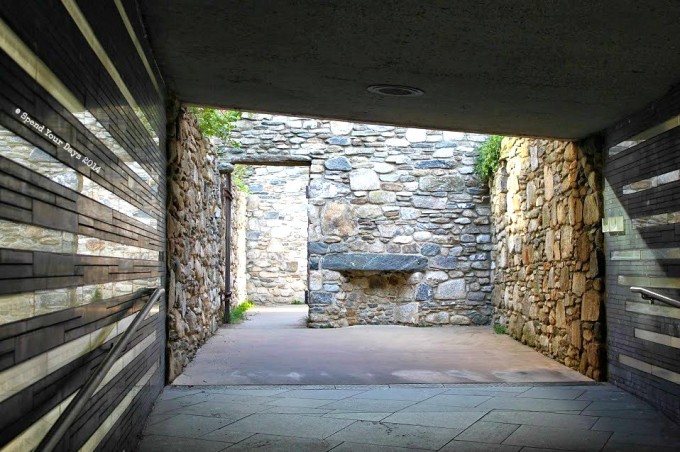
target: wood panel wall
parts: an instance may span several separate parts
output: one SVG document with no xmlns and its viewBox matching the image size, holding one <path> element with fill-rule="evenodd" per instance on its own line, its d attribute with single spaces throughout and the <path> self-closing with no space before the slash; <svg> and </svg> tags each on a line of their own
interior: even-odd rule
<svg viewBox="0 0 680 452">
<path fill-rule="evenodd" d="M 605 184 L 604 203 L 605 223 L 618 218 L 623 226 L 605 234 L 606 267 L 608 372 L 610 381 L 649 401 L 675 420 L 680 422 L 680 309 L 669 307 L 659 303 L 652 305 L 630 290 L 631 286 L 642 286 L 680 300 L 680 213 L 680 179 L 680 136 L 680 127 L 673 127 L 674 122 L 664 129 L 620 152 L 609 152 L 610 148 L 655 127 L 680 114 L 680 88 L 675 88 L 664 98 L 652 104 L 606 131 Z M 653 178 L 664 175 L 662 183 Z"/>
<path fill-rule="evenodd" d="M 154 84 L 113 1 L 95 2 L 81 0 L 76 3 L 159 139 L 156 143 L 61 1 L 29 1 L 3 3 L 0 18 L 73 94 L 141 167 L 151 174 L 159 174 L 157 190 L 150 187 L 49 92 L 20 67 L 14 59 L 0 49 L 0 125 L 156 219 L 157 229 L 80 193 L 63 186 L 7 158 L 0 157 L 0 220 L 62 231 L 159 252 L 158 260 L 150 260 L 0 248 L 0 295 L 29 294 L 39 291 L 156 277 L 165 287 L 165 200 L 166 196 L 165 111 L 164 87 L 148 47 L 134 0 L 123 0 L 123 5 L 156 79 Z M 65 358 L 69 346 L 94 333 L 125 325 L 125 319 L 139 311 L 154 289 L 150 288 L 0 325 L 0 385 L 16 369 L 28 369 L 30 384 L 13 394 L 5 393 L 0 404 L 0 447 L 12 444 L 21 451 L 22 446 L 12 442 L 70 396 L 74 394 L 104 357 L 109 345 L 115 340 L 112 336 L 91 350 Z M 118 371 L 90 401 L 59 446 L 61 450 L 78 450 L 107 420 L 115 424 L 97 443 L 103 450 L 121 450 L 133 448 L 145 420 L 164 383 L 165 303 L 163 299 L 156 314 L 146 319 L 124 352 L 139 350 L 132 361 Z M 98 174 L 40 133 L 21 122 L 16 109 L 24 111 L 102 167 Z M 128 394 L 136 394 L 120 417 L 110 417 Z M 151 376 L 141 389 L 134 386 L 151 372 Z M 50 366 L 54 359 L 61 359 L 62 366 Z M 34 365 L 44 359 L 48 366 Z"/>
</svg>

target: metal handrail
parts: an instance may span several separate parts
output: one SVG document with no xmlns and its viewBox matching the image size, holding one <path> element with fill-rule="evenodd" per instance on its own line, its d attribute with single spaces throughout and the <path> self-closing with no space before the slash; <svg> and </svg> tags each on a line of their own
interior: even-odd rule
<svg viewBox="0 0 680 452">
<path fill-rule="evenodd" d="M 643 299 L 648 300 L 652 305 L 656 300 L 661 302 L 675 307 L 680 308 L 680 301 L 674 299 L 642 287 L 633 286 L 629 290 L 634 293 L 639 293 Z"/>
<path fill-rule="evenodd" d="M 96 370 L 90 377 L 61 415 L 53 425 L 42 440 L 36 450 L 41 452 L 45 451 L 50 452 L 54 449 L 85 406 L 128 343 L 130 339 L 150 311 L 152 307 L 166 291 L 162 288 L 157 288 L 147 301 L 142 309 L 116 343 L 111 349 L 103 361 Z"/>
</svg>

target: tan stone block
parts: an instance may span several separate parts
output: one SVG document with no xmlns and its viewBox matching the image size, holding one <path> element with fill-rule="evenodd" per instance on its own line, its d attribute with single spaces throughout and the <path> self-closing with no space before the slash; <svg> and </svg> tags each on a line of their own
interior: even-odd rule
<svg viewBox="0 0 680 452">
<path fill-rule="evenodd" d="M 586 279 L 584 274 L 579 272 L 574 272 L 572 276 L 572 291 L 575 295 L 580 297 L 585 291 Z"/>
<path fill-rule="evenodd" d="M 560 237 L 560 241 L 561 255 L 563 259 L 570 259 L 573 249 L 573 230 L 571 226 L 566 225 L 561 228 Z"/>
<path fill-rule="evenodd" d="M 554 195 L 554 187 L 553 174 L 550 168 L 546 165 L 544 168 L 544 196 L 546 201 L 550 201 Z"/>
<path fill-rule="evenodd" d="M 582 347 L 582 342 L 581 323 L 578 319 L 571 322 L 570 329 L 570 342 L 575 348 L 580 350 Z"/>
<path fill-rule="evenodd" d="M 586 321 L 597 321 L 600 315 L 600 311 L 601 293 L 594 290 L 590 290 L 584 294 L 581 310 L 581 320 Z"/>
<path fill-rule="evenodd" d="M 566 316 L 564 303 L 562 300 L 558 300 L 556 304 L 555 311 L 555 323 L 558 328 L 566 328 L 567 325 L 566 320 Z"/>
<path fill-rule="evenodd" d="M 578 154 L 577 147 L 573 142 L 569 142 L 566 147 L 564 156 L 566 161 L 570 162 L 576 160 Z"/>
<path fill-rule="evenodd" d="M 595 224 L 599 222 L 601 218 L 601 212 L 597 193 L 591 193 L 586 196 L 584 204 L 583 212 L 584 222 L 586 225 L 590 225 Z"/>
</svg>

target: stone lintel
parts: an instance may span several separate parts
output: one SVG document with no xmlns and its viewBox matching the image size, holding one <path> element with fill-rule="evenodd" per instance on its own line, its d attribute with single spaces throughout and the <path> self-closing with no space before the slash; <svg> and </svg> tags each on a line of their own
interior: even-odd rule
<svg viewBox="0 0 680 452">
<path fill-rule="evenodd" d="M 361 253 L 346 253 L 340 254 L 326 255 L 321 262 L 321 268 L 330 270 L 341 271 L 380 271 L 403 272 L 411 272 L 425 270 L 427 267 L 427 258 L 420 255 L 408 254 L 383 254 Z"/>
<path fill-rule="evenodd" d="M 238 164 L 258 166 L 256 165 L 265 166 L 311 166 L 311 157 L 307 156 L 293 156 L 285 155 L 287 156 L 269 155 L 268 156 L 262 155 L 244 155 L 242 156 L 233 156 L 228 158 L 230 164 L 234 165 Z"/>
</svg>

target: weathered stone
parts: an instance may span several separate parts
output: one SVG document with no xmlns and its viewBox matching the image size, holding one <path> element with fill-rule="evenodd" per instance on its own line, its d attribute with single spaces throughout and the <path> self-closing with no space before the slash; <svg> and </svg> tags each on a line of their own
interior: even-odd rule
<svg viewBox="0 0 680 452">
<path fill-rule="evenodd" d="M 583 210 L 583 220 L 586 225 L 590 225 L 598 223 L 601 219 L 601 211 L 598 199 L 599 194 L 595 193 L 591 193 L 585 197 L 584 205 Z"/>
<path fill-rule="evenodd" d="M 452 280 L 446 281 L 437 286 L 435 293 L 435 299 L 445 299 L 449 300 L 454 299 L 465 299 L 467 294 L 466 288 L 466 284 L 464 279 L 456 279 Z"/>
<path fill-rule="evenodd" d="M 443 312 L 439 311 L 441 312 L 427 314 L 425 320 L 427 323 L 440 324 L 445 324 L 449 323 L 449 313 L 447 312 Z"/>
<path fill-rule="evenodd" d="M 411 302 L 400 305 L 395 306 L 394 311 L 394 319 L 396 323 L 414 324 L 418 324 L 419 312 L 419 303 L 415 302 Z"/>
<path fill-rule="evenodd" d="M 316 198 L 335 199 L 339 197 L 350 193 L 350 189 L 346 185 L 329 181 L 322 179 L 313 179 L 309 185 L 309 190 L 310 198 Z"/>
<path fill-rule="evenodd" d="M 470 318 L 467 317 L 462 315 L 451 315 L 450 319 L 450 323 L 453 325 L 469 325 L 472 323 L 470 319 Z"/>
<path fill-rule="evenodd" d="M 347 146 L 351 145 L 351 138 L 347 137 L 343 137 L 336 136 L 329 138 L 326 141 L 327 144 L 332 145 Z"/>
<path fill-rule="evenodd" d="M 388 191 L 377 190 L 369 192 L 368 197 L 370 203 L 377 204 L 387 204 L 396 202 L 397 197 L 395 193 Z"/>
<path fill-rule="evenodd" d="M 440 192 L 445 191 L 460 192 L 464 190 L 465 186 L 465 181 L 463 177 L 455 175 L 451 175 L 449 176 L 425 176 L 420 178 L 419 185 L 419 189 L 423 191 L 434 192 Z"/>
<path fill-rule="evenodd" d="M 350 174 L 350 186 L 351 190 L 378 190 L 380 187 L 380 181 L 376 172 L 370 169 L 355 169 Z"/>
<path fill-rule="evenodd" d="M 396 254 L 375 254 L 353 253 L 345 253 L 347 254 L 328 255 L 321 262 L 322 268 L 331 270 L 346 271 L 402 271 L 404 272 L 424 270 L 427 266 L 427 259 L 418 255 Z"/>
<path fill-rule="evenodd" d="M 415 163 L 415 168 L 422 169 L 445 169 L 452 168 L 454 165 L 450 162 L 443 160 L 426 160 L 420 161 Z"/>
<path fill-rule="evenodd" d="M 581 309 L 581 320 L 586 321 L 595 321 L 599 320 L 600 314 L 600 307 L 601 297 L 600 293 L 594 290 L 589 290 L 584 294 Z"/>
<path fill-rule="evenodd" d="M 421 247 L 420 252 L 425 256 L 435 256 L 439 254 L 441 250 L 440 246 L 434 243 L 426 243 Z"/>
<path fill-rule="evenodd" d="M 326 235 L 330 235 L 344 237 L 350 236 L 355 234 L 356 228 L 353 216 L 353 208 L 348 204 L 340 202 L 330 202 L 322 209 L 321 222 L 321 231 Z"/>
<path fill-rule="evenodd" d="M 325 168 L 329 170 L 344 171 L 348 171 L 352 170 L 352 166 L 348 159 L 343 156 L 339 156 L 341 157 L 336 157 L 326 160 L 324 163 Z"/>
<path fill-rule="evenodd" d="M 447 199 L 442 197 L 437 197 L 416 195 L 412 199 L 413 207 L 420 208 L 439 210 L 446 209 Z"/>
<path fill-rule="evenodd" d="M 427 300 L 431 300 L 433 297 L 434 293 L 433 289 L 430 285 L 426 284 L 420 284 L 417 288 L 416 296 L 416 300 L 421 301 Z"/>
</svg>

